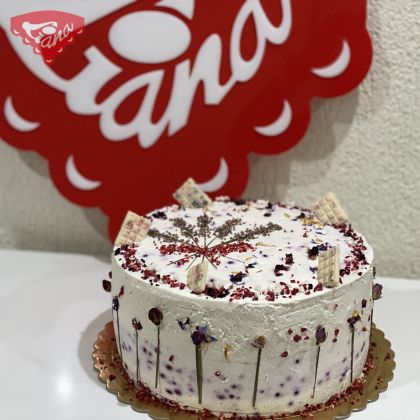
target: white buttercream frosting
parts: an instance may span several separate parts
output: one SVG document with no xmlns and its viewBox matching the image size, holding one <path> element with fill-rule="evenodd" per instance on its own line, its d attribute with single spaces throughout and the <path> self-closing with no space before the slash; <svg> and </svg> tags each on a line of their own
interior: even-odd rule
<svg viewBox="0 0 420 420">
<path fill-rule="evenodd" d="M 118 298 L 118 319 L 114 316 L 115 325 L 120 334 L 122 357 L 130 377 L 136 380 L 136 341 L 138 336 L 140 380 L 158 395 L 190 408 L 205 408 L 215 412 L 258 413 L 266 414 L 302 410 L 305 405 L 323 402 L 350 385 L 351 331 L 348 320 L 356 311 L 362 319 L 355 324 L 354 343 L 354 379 L 361 375 L 368 351 L 373 277 L 372 273 L 373 253 L 366 241 L 349 227 L 337 227 L 322 224 L 311 211 L 261 200 L 236 203 L 222 197 L 205 209 L 183 209 L 173 205 L 150 213 L 152 232 L 137 246 L 125 246 L 114 249 L 112 277 L 112 296 L 118 296 L 123 286 L 123 292 Z M 336 245 L 340 247 L 340 284 L 334 289 L 323 288 L 317 281 L 317 252 Z M 197 326 L 205 327 L 210 342 L 202 344 L 203 386 L 202 404 L 198 403 L 197 393 L 195 345 L 190 335 Z M 186 287 L 187 268 L 209 258 L 206 292 L 197 295 Z M 148 318 L 150 308 L 159 308 L 163 318 L 160 327 L 160 367 L 158 388 L 155 387 L 157 328 Z M 262 350 L 256 404 L 252 404 L 258 350 L 251 345 L 257 336 L 265 336 L 266 344 Z M 319 326 L 325 327 L 327 338 L 321 345 L 316 390 L 312 399 L 317 349 L 315 334 Z M 226 221 L 237 220 L 235 228 L 227 231 L 219 229 Z M 136 335 L 132 323 L 133 317 L 143 326 Z M 198 232 L 205 214 L 207 230 Z M 259 228 L 259 235 L 251 235 Z M 248 235 L 240 235 L 248 229 Z M 225 248 L 232 244 L 238 247 Z"/>
</svg>

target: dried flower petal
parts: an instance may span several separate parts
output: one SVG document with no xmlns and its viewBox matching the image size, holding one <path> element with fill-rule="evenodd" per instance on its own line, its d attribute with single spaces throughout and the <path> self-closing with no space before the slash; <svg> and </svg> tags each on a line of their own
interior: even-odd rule
<svg viewBox="0 0 420 420">
<path fill-rule="evenodd" d="M 156 308 L 153 308 L 149 310 L 148 316 L 149 320 L 155 324 L 157 326 L 159 326 L 163 318 L 163 316 L 160 310 Z"/>
<path fill-rule="evenodd" d="M 242 272 L 237 272 L 239 273 L 231 274 L 230 275 L 230 281 L 236 284 L 241 282 L 246 275 L 246 274 Z"/>
<path fill-rule="evenodd" d="M 316 344 L 319 345 L 325 342 L 327 338 L 327 336 L 325 328 L 321 326 L 318 326 L 318 327 L 315 334 Z"/>
<path fill-rule="evenodd" d="M 255 338 L 253 342 L 251 342 L 251 345 L 256 348 L 259 349 L 263 349 L 265 346 L 266 342 L 266 338 L 263 336 L 259 336 Z"/>
<path fill-rule="evenodd" d="M 382 296 L 382 291 L 383 287 L 381 284 L 377 283 L 373 285 L 372 292 L 372 296 L 373 300 L 379 300 Z"/>
<path fill-rule="evenodd" d="M 316 258 L 319 254 L 319 247 L 317 246 L 315 246 L 311 248 L 308 248 L 307 253 L 309 259 L 315 260 Z"/>
<path fill-rule="evenodd" d="M 119 309 L 119 300 L 117 296 L 115 296 L 114 298 L 113 296 L 112 302 L 112 306 L 113 310 L 118 311 Z"/>
<path fill-rule="evenodd" d="M 282 264 L 279 264 L 275 266 L 274 270 L 274 274 L 277 276 L 278 276 L 282 275 L 281 271 L 287 271 L 291 268 Z"/>
<path fill-rule="evenodd" d="M 196 328 L 191 334 L 191 338 L 193 342 L 193 344 L 197 346 L 202 344 L 203 343 L 209 343 L 217 341 L 217 339 L 209 334 L 208 331 L 207 326 L 203 325 L 199 325 L 201 326 L 196 326 Z"/>
<path fill-rule="evenodd" d="M 133 318 L 132 321 L 132 325 L 135 330 L 139 331 L 143 328 L 141 323 L 135 318 Z"/>
<path fill-rule="evenodd" d="M 177 320 L 178 324 L 182 330 L 187 330 L 187 325 L 191 324 L 190 323 L 190 319 L 188 316 L 185 321 L 179 320 Z"/>
<path fill-rule="evenodd" d="M 227 344 L 225 344 L 224 349 L 224 355 L 225 359 L 229 361 L 228 356 L 228 355 L 232 350 L 233 352 L 233 347 L 231 345 Z"/>
<path fill-rule="evenodd" d="M 107 292 L 111 292 L 112 285 L 110 281 L 108 280 L 103 280 L 102 283 L 103 289 Z"/>
<path fill-rule="evenodd" d="M 347 321 L 349 324 L 350 329 L 354 331 L 355 327 L 355 324 L 360 321 L 361 321 L 361 318 L 358 312 L 355 311 L 352 316 Z"/>
</svg>

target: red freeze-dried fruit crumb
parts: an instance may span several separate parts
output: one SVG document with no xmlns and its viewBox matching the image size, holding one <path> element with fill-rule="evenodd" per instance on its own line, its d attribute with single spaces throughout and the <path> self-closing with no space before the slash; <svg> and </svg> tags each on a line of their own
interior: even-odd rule
<svg viewBox="0 0 420 420">
<path fill-rule="evenodd" d="M 315 286 L 314 291 L 316 292 L 321 291 L 323 290 L 323 286 L 322 283 L 319 283 Z"/>
<path fill-rule="evenodd" d="M 173 362 L 174 358 L 174 356 L 172 355 L 170 355 L 169 360 L 171 362 Z"/>
<path fill-rule="evenodd" d="M 287 351 L 283 351 L 285 352 L 281 353 L 281 357 L 285 358 L 286 357 L 288 356 L 288 352 Z"/>
<path fill-rule="evenodd" d="M 295 342 L 299 342 L 302 338 L 300 335 L 296 334 L 293 338 L 293 339 Z"/>
<path fill-rule="evenodd" d="M 288 330 L 288 334 L 290 335 L 293 334 L 293 331 L 290 327 Z"/>
<path fill-rule="evenodd" d="M 275 295 L 273 291 L 267 291 L 267 295 L 265 299 L 268 301 L 274 301 L 275 299 Z"/>
<path fill-rule="evenodd" d="M 302 326 L 301 331 L 302 333 L 307 331 L 307 328 L 303 327 Z"/>
<path fill-rule="evenodd" d="M 335 329 L 334 333 L 336 337 L 339 335 L 339 331 L 341 331 L 339 329 Z"/>
</svg>

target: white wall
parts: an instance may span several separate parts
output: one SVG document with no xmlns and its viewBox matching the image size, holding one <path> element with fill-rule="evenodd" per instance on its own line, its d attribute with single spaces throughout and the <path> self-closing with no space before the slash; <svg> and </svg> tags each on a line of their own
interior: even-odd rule
<svg viewBox="0 0 420 420">
<path fill-rule="evenodd" d="M 417 0 L 369 0 L 369 28 L 373 38 L 375 54 L 373 66 L 367 79 L 359 89 L 342 98 L 326 101 L 314 100 L 312 124 L 304 140 L 292 150 L 279 156 L 250 156 L 251 176 L 244 196 L 268 198 L 274 200 L 294 200 L 297 204 L 310 205 L 316 198 L 331 189 L 335 192 L 351 216 L 352 224 L 363 233 L 375 249 L 378 272 L 382 275 L 420 277 L 420 8 Z M 0 142 L 0 246 L 75 251 L 101 254 L 109 252 L 110 245 L 106 237 L 106 218 L 97 209 L 81 209 L 61 197 L 50 182 L 46 162 L 32 152 L 19 152 Z"/>
</svg>

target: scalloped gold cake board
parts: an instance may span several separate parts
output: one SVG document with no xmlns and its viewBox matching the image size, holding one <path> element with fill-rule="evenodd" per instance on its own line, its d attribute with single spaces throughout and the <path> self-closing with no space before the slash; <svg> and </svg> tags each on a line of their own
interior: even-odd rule
<svg viewBox="0 0 420 420">
<path fill-rule="evenodd" d="M 98 373 L 99 380 L 106 384 L 107 390 L 116 395 L 119 401 L 130 405 L 136 411 L 147 413 L 151 417 L 155 419 L 188 420 L 211 417 L 211 413 L 203 412 L 189 412 L 181 410 L 176 404 L 172 404 L 168 401 L 161 401 L 146 388 L 136 388 L 124 370 L 118 353 L 112 321 L 108 322 L 100 333 L 94 347 L 93 357 L 94 361 L 94 366 Z M 315 420 L 336 420 L 348 418 L 355 411 L 360 411 L 365 409 L 368 403 L 374 402 L 379 398 L 379 394 L 387 389 L 389 383 L 393 378 L 393 372 L 395 368 L 395 355 L 391 348 L 391 344 L 385 337 L 383 332 L 373 326 L 371 344 L 369 355 L 370 364 L 369 371 L 363 378 L 363 393 L 359 393 L 357 389 L 344 392 L 341 398 L 328 405 L 322 404 L 312 411 L 298 414 L 270 417 L 271 419 L 278 418 L 290 420 L 310 419 Z"/>
</svg>

